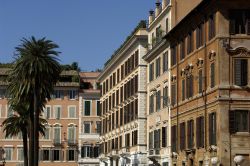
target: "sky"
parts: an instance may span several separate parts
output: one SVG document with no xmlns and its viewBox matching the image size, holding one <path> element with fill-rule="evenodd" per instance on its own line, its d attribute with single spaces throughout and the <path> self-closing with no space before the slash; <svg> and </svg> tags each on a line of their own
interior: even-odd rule
<svg viewBox="0 0 250 166">
<path fill-rule="evenodd" d="M 147 19 L 149 10 L 155 8 L 155 0 L 0 0 L 0 63 L 4 63 L 13 61 L 13 55 L 16 47 L 21 43 L 20 41 L 23 37 L 28 38 L 34 35 L 37 39 L 44 37 L 55 42 L 60 48 L 57 50 L 61 52 L 59 57 L 62 64 L 70 64 L 77 61 L 82 71 L 93 71 L 97 69 L 102 69 L 104 64 L 119 47 L 142 19 Z"/>
</svg>

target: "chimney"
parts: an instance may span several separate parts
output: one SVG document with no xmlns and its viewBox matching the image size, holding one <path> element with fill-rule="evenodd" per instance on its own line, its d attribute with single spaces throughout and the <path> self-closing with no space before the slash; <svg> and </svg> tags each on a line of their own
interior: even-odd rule
<svg viewBox="0 0 250 166">
<path fill-rule="evenodd" d="M 162 0 L 162 9 L 164 9 L 168 4 L 167 5 L 167 0 Z"/>
<path fill-rule="evenodd" d="M 154 18 L 154 12 L 155 11 L 151 10 L 149 12 L 149 25 L 153 22 Z"/>
<path fill-rule="evenodd" d="M 161 6 L 160 8 L 161 2 L 160 4 L 159 0 L 157 0 L 155 4 L 156 4 L 155 15 L 156 18 L 160 13 L 161 11 Z"/>
</svg>

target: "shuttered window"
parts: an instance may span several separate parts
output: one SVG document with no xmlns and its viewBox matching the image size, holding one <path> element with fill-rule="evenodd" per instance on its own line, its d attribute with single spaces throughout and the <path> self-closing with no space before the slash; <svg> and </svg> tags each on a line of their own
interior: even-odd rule
<svg viewBox="0 0 250 166">
<path fill-rule="evenodd" d="M 180 43 L 180 60 L 184 59 L 185 57 L 185 40 L 182 40 Z"/>
<path fill-rule="evenodd" d="M 182 82 L 182 101 L 186 100 L 185 99 L 185 79 L 183 79 Z"/>
<path fill-rule="evenodd" d="M 199 70 L 198 75 L 198 79 L 199 83 L 197 84 L 199 84 L 198 91 L 200 93 L 202 93 L 202 89 L 203 87 L 202 86 L 203 82 L 202 84 L 203 80 L 202 76 L 203 78 L 202 74 L 202 70 Z"/>
<path fill-rule="evenodd" d="M 149 113 L 153 113 L 154 111 L 154 95 L 151 95 L 149 101 L 150 99 L 149 103 L 150 101 L 149 106 Z"/>
<path fill-rule="evenodd" d="M 154 148 L 153 141 L 153 132 L 149 132 L 149 143 L 148 141 L 149 145 L 149 150 Z"/>
<path fill-rule="evenodd" d="M 234 76 L 235 84 L 239 86 L 246 86 L 248 83 L 248 60 L 246 59 L 235 59 L 234 62 Z"/>
<path fill-rule="evenodd" d="M 175 125 L 171 127 L 171 148 L 172 152 L 176 152 L 177 150 L 177 126 Z"/>
<path fill-rule="evenodd" d="M 154 132 L 154 149 L 159 149 L 160 147 L 160 129 L 156 130 Z"/>
<path fill-rule="evenodd" d="M 167 107 L 168 105 L 168 99 L 169 101 L 168 96 L 168 86 L 167 86 L 163 88 L 163 107 Z"/>
<path fill-rule="evenodd" d="M 152 81 L 154 78 L 154 63 L 151 63 L 149 67 L 149 81 Z"/>
<path fill-rule="evenodd" d="M 230 13 L 230 33 L 231 35 L 238 34 L 250 34 L 250 10 L 231 10 Z"/>
<path fill-rule="evenodd" d="M 185 131 L 186 133 L 185 126 L 185 122 L 182 122 L 180 125 L 180 150 L 184 150 L 186 147 L 186 134 Z"/>
<path fill-rule="evenodd" d="M 125 137 L 125 147 L 130 147 L 130 134 L 126 134 Z"/>
<path fill-rule="evenodd" d="M 163 56 L 162 65 L 163 63 L 163 72 L 164 72 L 168 70 L 168 51 L 164 53 Z"/>
<path fill-rule="evenodd" d="M 162 143 L 162 147 L 167 147 L 167 127 L 162 127 L 162 140 L 161 138 Z"/>
<path fill-rule="evenodd" d="M 197 27 L 196 32 L 196 47 L 197 49 L 203 45 L 203 24 L 201 24 Z"/>
<path fill-rule="evenodd" d="M 193 96 L 193 76 L 191 75 L 187 77 L 186 78 L 186 98 L 189 98 Z"/>
<path fill-rule="evenodd" d="M 160 90 L 156 92 L 156 111 L 160 111 L 161 107 L 161 91 Z"/>
<path fill-rule="evenodd" d="M 215 65 L 213 62 L 210 66 L 210 86 L 212 89 L 215 85 Z"/>
<path fill-rule="evenodd" d="M 194 120 L 190 120 L 187 122 L 188 126 L 187 136 L 188 140 L 188 148 L 191 149 L 193 148 L 194 144 Z"/>
<path fill-rule="evenodd" d="M 241 132 L 250 132 L 250 111 L 246 110 L 238 110 L 234 111 L 229 111 L 229 127 L 230 133 Z"/>
<path fill-rule="evenodd" d="M 120 120 L 119 118 L 120 122 L 121 127 L 123 124 L 123 108 L 120 108 Z"/>
<path fill-rule="evenodd" d="M 216 145 L 216 113 L 214 112 L 210 114 L 209 115 L 209 145 Z"/>
<path fill-rule="evenodd" d="M 190 32 L 187 37 L 187 54 L 190 54 L 193 50 L 193 32 Z"/>
<path fill-rule="evenodd" d="M 171 85 L 171 105 L 175 105 L 176 103 L 176 84 L 172 84 L 174 85 Z"/>
<path fill-rule="evenodd" d="M 160 60 L 160 56 L 156 61 L 156 66 L 155 67 L 156 73 L 156 77 L 159 77 L 160 75 L 160 70 L 161 68 L 160 63 L 161 65 Z"/>
<path fill-rule="evenodd" d="M 204 147 L 204 118 L 203 116 L 201 117 L 196 118 L 196 144 L 197 148 L 202 147 Z"/>
<path fill-rule="evenodd" d="M 215 14 L 213 14 L 209 16 L 209 30 L 208 28 L 209 32 L 209 40 L 211 40 L 215 35 L 215 30 L 216 32 L 215 27 Z"/>
<path fill-rule="evenodd" d="M 171 66 L 172 66 L 176 65 L 177 57 L 177 53 L 176 46 L 173 46 L 171 49 Z"/>
</svg>

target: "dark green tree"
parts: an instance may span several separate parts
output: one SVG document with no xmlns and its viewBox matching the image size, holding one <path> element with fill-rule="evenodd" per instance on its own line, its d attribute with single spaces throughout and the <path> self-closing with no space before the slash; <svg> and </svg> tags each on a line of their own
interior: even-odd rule
<svg viewBox="0 0 250 166">
<path fill-rule="evenodd" d="M 7 91 L 10 97 L 10 104 L 17 105 L 21 103 L 29 103 L 30 109 L 29 108 L 30 122 L 29 133 L 30 137 L 29 146 L 29 166 L 38 166 L 39 142 L 39 135 L 38 131 L 39 121 L 39 116 L 42 111 L 44 107 L 46 102 L 51 99 L 51 95 L 53 91 L 55 85 L 59 78 L 61 71 L 61 67 L 58 61 L 58 56 L 59 52 L 55 50 L 59 47 L 53 42 L 44 38 L 36 40 L 34 36 L 29 39 L 23 38 L 20 45 L 16 49 L 16 55 L 12 70 L 10 72 L 8 79 L 10 83 L 7 89 Z"/>
</svg>

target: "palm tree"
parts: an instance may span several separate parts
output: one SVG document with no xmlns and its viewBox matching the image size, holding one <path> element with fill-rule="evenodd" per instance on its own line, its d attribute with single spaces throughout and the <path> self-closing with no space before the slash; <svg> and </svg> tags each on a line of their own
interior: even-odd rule
<svg viewBox="0 0 250 166">
<path fill-rule="evenodd" d="M 24 164 L 24 166 L 28 166 L 28 146 L 27 142 L 29 127 L 30 120 L 29 111 L 27 111 L 28 106 L 23 104 L 21 105 L 14 105 L 9 108 L 15 110 L 15 114 L 12 115 L 3 121 L 2 126 L 3 124 L 4 130 L 2 130 L 6 133 L 5 137 L 12 136 L 16 136 L 20 133 L 22 134 L 23 146 Z M 40 134 L 44 136 L 45 134 L 45 125 L 47 122 L 45 119 L 39 118 L 39 129 Z"/>
<path fill-rule="evenodd" d="M 38 120 L 39 116 L 42 111 L 45 104 L 49 99 L 50 101 L 50 96 L 53 91 L 54 86 L 58 80 L 61 72 L 61 67 L 58 61 L 57 57 L 59 52 L 54 50 L 58 48 L 56 44 L 51 41 L 44 38 L 37 40 L 32 36 L 29 40 L 24 37 L 21 41 L 22 43 L 16 49 L 16 58 L 14 62 L 13 68 L 9 75 L 9 81 L 10 83 L 7 90 L 11 98 L 10 103 L 14 104 L 21 103 L 28 103 L 34 109 L 30 109 L 30 126 L 29 130 L 30 136 L 29 147 L 30 151 L 29 155 L 30 161 L 29 159 L 30 166 L 38 166 L 38 150 L 39 146 L 38 135 Z"/>
</svg>

